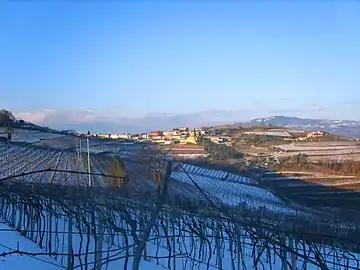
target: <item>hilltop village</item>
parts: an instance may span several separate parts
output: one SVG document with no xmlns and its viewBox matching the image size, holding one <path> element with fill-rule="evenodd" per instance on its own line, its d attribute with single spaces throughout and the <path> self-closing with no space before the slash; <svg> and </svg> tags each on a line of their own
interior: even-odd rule
<svg viewBox="0 0 360 270">
<path fill-rule="evenodd" d="M 219 143 L 230 144 L 232 139 L 226 133 L 222 132 L 218 132 L 214 129 L 208 128 L 197 128 L 191 129 L 187 127 L 183 127 L 181 128 L 175 128 L 168 130 L 163 131 L 159 130 L 155 130 L 148 133 L 134 134 L 124 133 L 118 134 L 114 134 L 98 133 L 94 135 L 100 138 L 119 139 L 124 139 L 133 140 L 146 143 L 152 143 L 169 145 L 174 144 L 196 144 L 203 139 L 208 139 L 215 143 Z"/>
<path fill-rule="evenodd" d="M 135 134 L 127 133 L 96 133 L 92 135 L 95 137 L 104 139 L 125 140 L 130 140 L 147 143 L 152 143 L 168 145 L 177 144 L 196 144 L 204 140 L 219 144 L 223 144 L 228 146 L 232 146 L 235 137 L 240 134 L 245 135 L 252 135 L 255 137 L 263 136 L 272 137 L 279 137 L 285 139 L 291 140 L 295 139 L 300 140 L 306 140 L 312 138 L 325 136 L 327 133 L 320 131 L 313 131 L 309 132 L 303 131 L 286 130 L 282 128 L 260 127 L 252 127 L 244 128 L 240 127 L 232 128 L 224 128 L 214 126 L 216 127 L 210 127 L 196 128 L 192 129 L 187 127 L 175 128 L 163 131 L 159 130 L 155 130 L 148 133 Z M 76 131 L 66 131 L 69 133 L 77 134 Z"/>
</svg>

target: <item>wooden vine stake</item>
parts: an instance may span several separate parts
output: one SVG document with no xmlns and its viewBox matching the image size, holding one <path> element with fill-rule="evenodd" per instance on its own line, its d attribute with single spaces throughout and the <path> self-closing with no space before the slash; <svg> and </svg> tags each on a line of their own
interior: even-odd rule
<svg viewBox="0 0 360 270">
<path fill-rule="evenodd" d="M 73 233 L 72 232 L 72 226 L 73 228 L 72 221 L 73 223 L 72 215 L 71 211 L 69 211 L 68 216 L 68 257 L 67 266 L 67 270 L 72 270 L 73 268 L 73 261 L 74 263 L 73 257 L 72 240 Z"/>
<path fill-rule="evenodd" d="M 95 263 L 95 270 L 101 270 L 102 266 L 102 257 L 103 241 L 104 235 L 103 222 L 104 204 L 104 198 L 105 197 L 101 196 L 99 198 L 99 208 L 97 214 L 98 212 L 98 221 L 96 243 Z"/>
<path fill-rule="evenodd" d="M 160 184 L 158 188 L 158 193 L 155 207 L 150 214 L 150 218 L 143 230 L 136 244 L 135 249 L 132 270 L 140 270 L 140 263 L 144 249 L 148 240 L 151 230 L 155 224 L 159 214 L 162 205 L 166 199 L 167 193 L 168 182 L 170 178 L 172 170 L 172 163 L 171 161 L 167 163 L 165 173 L 161 179 Z"/>
</svg>

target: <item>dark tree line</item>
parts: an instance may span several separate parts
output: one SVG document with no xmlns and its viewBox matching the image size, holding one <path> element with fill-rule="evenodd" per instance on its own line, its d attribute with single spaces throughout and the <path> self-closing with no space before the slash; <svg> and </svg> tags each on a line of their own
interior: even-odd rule
<svg viewBox="0 0 360 270">
<path fill-rule="evenodd" d="M 339 173 L 344 174 L 349 174 L 353 175 L 360 176 L 360 161 L 346 160 L 348 161 L 340 162 L 332 161 L 326 162 L 320 161 L 318 164 L 319 167 L 329 170 Z"/>
<path fill-rule="evenodd" d="M 11 112 L 4 109 L 0 110 L 0 126 L 8 125 L 14 122 L 15 121 L 15 117 L 14 116 Z"/>
</svg>

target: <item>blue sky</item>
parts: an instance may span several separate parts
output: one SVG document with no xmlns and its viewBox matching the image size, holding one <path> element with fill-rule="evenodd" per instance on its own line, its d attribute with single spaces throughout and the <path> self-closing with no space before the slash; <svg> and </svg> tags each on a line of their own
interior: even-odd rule
<svg viewBox="0 0 360 270">
<path fill-rule="evenodd" d="M 284 114 L 295 112 L 300 115 L 317 108 L 325 108 L 322 112 L 323 117 L 360 119 L 360 99 L 360 1 L 178 1 L 73 1 L 0 1 L 0 107 L 6 107 L 18 112 L 36 111 L 45 109 L 62 110 L 81 110 L 88 109 L 102 111 L 106 108 L 115 108 L 116 113 L 128 114 L 139 113 L 179 113 L 212 110 L 242 110 L 257 111 L 256 115 L 249 112 L 247 118 L 263 116 L 277 112 Z"/>
</svg>

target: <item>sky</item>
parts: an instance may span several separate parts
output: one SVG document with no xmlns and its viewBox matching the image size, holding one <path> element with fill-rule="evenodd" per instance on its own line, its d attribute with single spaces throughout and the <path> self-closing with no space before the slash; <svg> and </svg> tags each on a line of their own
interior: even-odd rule
<svg viewBox="0 0 360 270">
<path fill-rule="evenodd" d="M 329 1 L 279 1 L 186 1 L 95 1 L 0 1 L 0 107 L 7 108 L 22 116 L 38 121 L 49 120 L 60 111 L 63 119 L 67 111 L 70 119 L 82 113 L 81 119 L 103 119 L 168 114 L 180 114 L 219 110 L 241 111 L 241 118 L 251 118 L 276 114 L 360 120 L 360 92 L 360 1 L 355 0 Z"/>
</svg>

